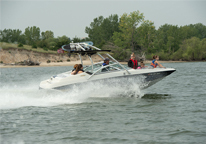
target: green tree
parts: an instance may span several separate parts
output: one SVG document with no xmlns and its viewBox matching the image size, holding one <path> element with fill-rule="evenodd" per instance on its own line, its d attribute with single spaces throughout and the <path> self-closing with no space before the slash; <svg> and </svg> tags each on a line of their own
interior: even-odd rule
<svg viewBox="0 0 206 144">
<path fill-rule="evenodd" d="M 54 38 L 54 33 L 51 31 L 47 31 L 49 30 L 46 31 L 41 33 L 41 39 L 44 40 L 51 38 Z"/>
<path fill-rule="evenodd" d="M 5 29 L 2 31 L 1 29 L 0 33 L 1 31 L 1 41 L 4 42 L 9 42 L 10 44 L 12 35 L 12 29 Z"/>
<path fill-rule="evenodd" d="M 58 38 L 53 38 L 51 37 L 46 40 L 49 46 L 48 48 L 51 49 L 53 49 L 57 43 L 58 42 Z"/>
<path fill-rule="evenodd" d="M 206 60 L 206 38 L 205 38 L 203 39 L 202 40 L 200 46 L 201 48 L 202 60 Z"/>
<path fill-rule="evenodd" d="M 50 49 L 51 46 L 53 48 L 54 47 L 56 43 L 54 43 L 55 39 L 54 38 L 54 33 L 51 31 L 47 31 L 45 32 L 41 32 L 41 39 L 37 42 L 36 43 L 38 47 Z"/>
<path fill-rule="evenodd" d="M 97 46 L 101 46 L 102 43 L 104 43 L 112 38 L 114 32 L 119 30 L 118 25 L 119 27 L 119 22 L 118 15 L 115 14 L 110 16 L 109 17 L 104 19 L 104 17 L 103 16 L 99 16 L 99 17 L 94 19 L 92 23 L 91 21 L 90 27 L 87 27 L 86 26 L 85 31 L 88 35 L 89 39 Z"/>
<path fill-rule="evenodd" d="M 170 55 L 173 47 L 173 50 L 174 53 L 174 49 L 173 46 L 174 48 L 174 41 L 175 41 L 174 37 L 170 36 L 168 36 L 167 46 L 167 50 Z"/>
<path fill-rule="evenodd" d="M 199 39 L 203 39 L 206 38 L 206 26 L 201 23 L 198 23 L 194 25 L 195 29 L 198 31 L 198 35 L 195 37 L 201 38 Z"/>
<path fill-rule="evenodd" d="M 83 41 L 79 38 L 75 36 L 72 40 L 74 44 L 75 43 Z"/>
<path fill-rule="evenodd" d="M 2 42 L 15 43 L 20 43 L 25 44 L 25 39 L 24 35 L 23 35 L 21 30 L 17 29 L 12 29 L 14 30 L 10 29 L 6 29 L 2 30 L 4 31 L 0 30 L 1 40 Z"/>
<path fill-rule="evenodd" d="M 70 41 L 70 37 L 69 39 L 68 37 L 64 35 L 65 36 L 59 37 L 57 38 L 57 42 L 53 48 L 50 49 L 55 50 L 56 50 L 60 48 L 64 45 L 68 44 L 72 41 Z"/>
<path fill-rule="evenodd" d="M 119 21 L 118 16 L 119 15 L 115 14 L 110 16 L 109 17 L 104 19 L 101 25 L 102 31 L 102 39 L 105 41 L 107 41 L 111 39 L 113 35 L 114 32 L 119 32 Z"/>
<path fill-rule="evenodd" d="M 179 27 L 177 26 L 165 24 L 165 25 L 160 26 L 158 30 L 156 32 L 156 38 L 154 44 L 156 48 L 155 49 L 160 52 L 160 51 L 162 52 L 163 51 L 164 53 L 168 53 L 169 55 L 173 53 L 179 49 L 179 45 L 180 45 L 182 41 Z"/>
<path fill-rule="evenodd" d="M 155 34 L 155 38 L 153 43 L 154 45 L 154 47 L 152 48 L 148 48 L 148 51 L 146 52 L 151 53 L 155 53 L 159 51 L 164 51 L 165 47 L 166 47 L 164 42 L 163 31 L 160 31 L 159 29 L 157 30 L 156 30 Z"/>
<path fill-rule="evenodd" d="M 104 19 L 103 16 L 99 16 L 99 17 L 94 19 L 92 23 L 91 21 L 90 27 L 86 27 L 85 30 L 85 31 L 91 39 L 95 45 L 98 45 L 103 40 L 102 37 L 102 29 L 101 25 Z"/>
<path fill-rule="evenodd" d="M 201 39 L 206 38 L 206 26 L 202 25 L 204 24 L 198 23 L 196 24 L 193 25 L 193 24 L 182 26 L 180 28 L 180 33 L 181 37 L 184 41 L 184 39 L 189 39 L 193 37 L 197 37 Z"/>
<path fill-rule="evenodd" d="M 148 20 L 144 21 L 143 21 L 141 25 L 138 29 L 137 32 L 138 30 L 138 38 L 139 36 L 137 43 L 141 46 L 141 50 L 145 52 L 145 50 L 146 52 L 149 48 L 150 50 L 154 48 L 155 34 L 156 30 L 155 29 L 154 23 Z"/>
<path fill-rule="evenodd" d="M 121 16 L 121 19 L 119 25 L 120 32 L 114 32 L 113 36 L 114 44 L 122 48 L 129 49 L 134 52 L 135 48 L 136 47 L 138 46 L 137 41 L 139 37 L 138 36 L 138 30 L 137 28 L 138 26 L 144 19 L 143 13 L 141 13 L 138 11 L 133 11 L 135 12 L 131 12 L 129 15 L 125 13 Z"/>
<path fill-rule="evenodd" d="M 173 54 L 172 57 L 175 61 L 177 59 L 190 60 L 188 61 L 193 60 L 202 60 L 204 58 L 205 50 L 206 50 L 204 46 L 205 39 L 202 40 L 202 42 L 199 38 L 195 37 L 192 37 L 192 38 L 184 40 L 180 46 L 180 49 Z"/>
<path fill-rule="evenodd" d="M 25 36 L 27 43 L 27 44 L 32 45 L 36 44 L 36 42 L 40 40 L 40 28 L 35 26 L 31 27 L 27 27 L 25 30 Z"/>
<path fill-rule="evenodd" d="M 22 33 L 22 31 L 18 29 L 17 30 L 15 29 L 11 31 L 11 41 L 12 43 L 17 42 L 19 42 L 20 37 Z"/>
</svg>

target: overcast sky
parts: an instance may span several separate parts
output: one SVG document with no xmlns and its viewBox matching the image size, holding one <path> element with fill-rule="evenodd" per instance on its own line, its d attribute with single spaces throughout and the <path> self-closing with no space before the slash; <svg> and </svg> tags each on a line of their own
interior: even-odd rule
<svg viewBox="0 0 206 144">
<path fill-rule="evenodd" d="M 5 29 L 19 29 L 23 31 L 29 26 L 36 26 L 40 28 L 41 32 L 43 31 L 50 30 L 54 32 L 55 37 L 65 35 L 71 38 L 76 36 L 81 38 L 89 36 L 85 32 L 85 27 L 90 25 L 94 18 L 100 16 L 107 17 L 113 14 L 118 14 L 119 18 L 123 13 L 128 13 L 139 10 L 142 13 L 144 13 L 145 19 L 153 21 L 157 29 L 160 25 L 169 24 L 176 25 L 180 26 L 199 23 L 206 25 L 206 0 L 199 1 L 195 0 L 194 1 L 184 0 L 169 0 L 161 1 L 153 0 L 149 1 L 131 0 L 126 0 L 122 1 L 118 0 L 98 0 L 94 1 L 84 0 L 61 0 L 57 1 L 43 0 L 38 0 L 34 1 L 28 0 L 1 0 L 0 6 L 1 12 L 1 25 L 0 23 L 1 30 Z"/>
</svg>

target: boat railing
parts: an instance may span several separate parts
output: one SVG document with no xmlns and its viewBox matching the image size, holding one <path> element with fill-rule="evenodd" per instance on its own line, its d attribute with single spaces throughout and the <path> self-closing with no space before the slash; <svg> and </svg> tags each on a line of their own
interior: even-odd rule
<svg viewBox="0 0 206 144">
<path fill-rule="evenodd" d="M 108 56 L 117 63 L 124 69 L 126 70 L 129 75 L 131 73 L 121 64 L 109 54 L 107 53 L 106 55 Z M 98 47 L 92 46 L 91 45 L 89 46 L 95 49 L 100 50 L 102 49 L 96 48 Z M 103 58 L 105 57 L 103 57 L 99 54 L 97 55 L 101 56 Z"/>
<path fill-rule="evenodd" d="M 94 46 L 93 47 L 93 42 L 87 42 L 73 43 L 74 42 L 70 43 L 70 47 L 72 45 L 75 45 L 76 47 L 76 54 L 78 54 L 81 61 L 82 66 L 83 64 L 83 60 L 82 62 L 81 53 L 82 55 L 81 50 L 82 50 L 86 52 L 87 52 L 85 48 L 83 46 L 89 47 L 89 48 L 97 50 L 95 53 L 99 55 L 104 61 L 105 58 L 98 52 L 96 52 L 98 51 L 102 52 L 100 51 L 104 51 L 100 49 Z M 131 74 L 126 68 L 115 59 L 110 55 L 111 54 L 106 53 L 107 56 L 115 62 L 121 67 L 129 74 Z M 91 57 L 91 55 L 94 54 L 94 53 L 91 54 L 88 54 L 88 55 L 91 62 L 92 70 L 92 74 L 94 70 L 93 61 Z M 72 46 L 70 50 L 71 53 L 71 49 L 74 49 L 74 47 Z"/>
<path fill-rule="evenodd" d="M 107 53 L 108 56 L 117 63 L 119 64 L 117 65 L 120 65 L 124 70 L 125 68 L 125 72 L 126 70 L 128 74 L 131 74 L 126 68 L 115 59 L 110 55 Z"/>
<path fill-rule="evenodd" d="M 101 68 L 96 71 L 89 76 L 88 79 L 89 79 L 97 73 L 103 70 L 104 69 L 109 68 L 107 67 L 111 67 L 117 70 L 122 70 L 116 67 L 112 67 L 117 64 L 119 63 L 112 63 L 114 64 L 110 64 L 105 66 L 101 66 Z"/>
</svg>

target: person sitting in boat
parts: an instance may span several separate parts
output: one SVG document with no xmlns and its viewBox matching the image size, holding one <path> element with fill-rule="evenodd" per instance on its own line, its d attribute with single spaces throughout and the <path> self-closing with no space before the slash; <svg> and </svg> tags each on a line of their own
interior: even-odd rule
<svg viewBox="0 0 206 144">
<path fill-rule="evenodd" d="M 160 64 L 157 60 L 159 60 L 159 56 L 155 55 L 154 57 L 153 55 L 153 59 L 152 62 L 150 66 L 153 68 L 156 68 L 158 66 L 162 68 L 166 68 Z"/>
<path fill-rule="evenodd" d="M 83 68 L 82 64 L 78 64 L 78 65 L 75 70 L 70 74 L 73 75 L 79 74 L 84 72 L 83 69 Z"/>
<path fill-rule="evenodd" d="M 141 61 L 140 64 L 141 69 L 143 69 L 147 67 L 147 65 L 146 67 L 143 61 Z"/>
<path fill-rule="evenodd" d="M 84 72 L 83 67 L 83 66 L 84 65 L 80 64 L 79 63 L 80 71 Z"/>
<path fill-rule="evenodd" d="M 104 61 L 105 62 L 101 65 L 104 66 L 109 65 L 109 58 L 105 58 Z"/>
<path fill-rule="evenodd" d="M 128 67 L 130 67 L 134 69 L 137 69 L 138 67 L 138 63 L 136 59 L 135 58 L 135 54 L 133 52 L 131 55 L 131 58 L 128 62 Z"/>
<path fill-rule="evenodd" d="M 104 64 L 103 62 L 102 66 L 106 66 L 109 65 L 109 58 L 105 58 L 104 60 Z M 103 67 L 102 72 L 105 72 L 109 70 L 111 68 L 107 67 L 105 68 L 104 69 Z"/>
<path fill-rule="evenodd" d="M 73 68 L 72 72 L 75 71 L 75 70 L 78 65 L 79 64 L 75 64 Z"/>
</svg>

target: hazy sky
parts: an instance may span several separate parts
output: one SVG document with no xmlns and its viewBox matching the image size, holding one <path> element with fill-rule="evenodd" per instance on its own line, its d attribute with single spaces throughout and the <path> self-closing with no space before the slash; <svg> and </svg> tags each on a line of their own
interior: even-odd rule
<svg viewBox="0 0 206 144">
<path fill-rule="evenodd" d="M 65 35 L 71 38 L 76 37 L 87 37 L 87 34 L 85 32 L 85 27 L 90 25 L 94 18 L 100 16 L 107 17 L 113 14 L 118 14 L 119 18 L 123 13 L 128 13 L 139 10 L 142 13 L 144 13 L 145 19 L 153 21 L 157 29 L 160 25 L 169 24 L 176 25 L 180 26 L 199 23 L 206 25 L 206 0 L 199 1 L 195 0 L 194 1 L 184 0 L 169 1 L 169 0 L 162 1 L 150 0 L 152 1 L 128 0 L 121 1 L 119 0 L 98 0 L 94 1 L 84 0 L 38 0 L 34 1 L 28 0 L 1 0 L 0 6 L 1 12 L 1 25 L 0 23 L 1 30 L 5 29 L 19 29 L 23 31 L 29 26 L 36 26 L 40 28 L 41 32 L 43 31 L 50 30 L 54 32 L 55 37 Z"/>
</svg>

